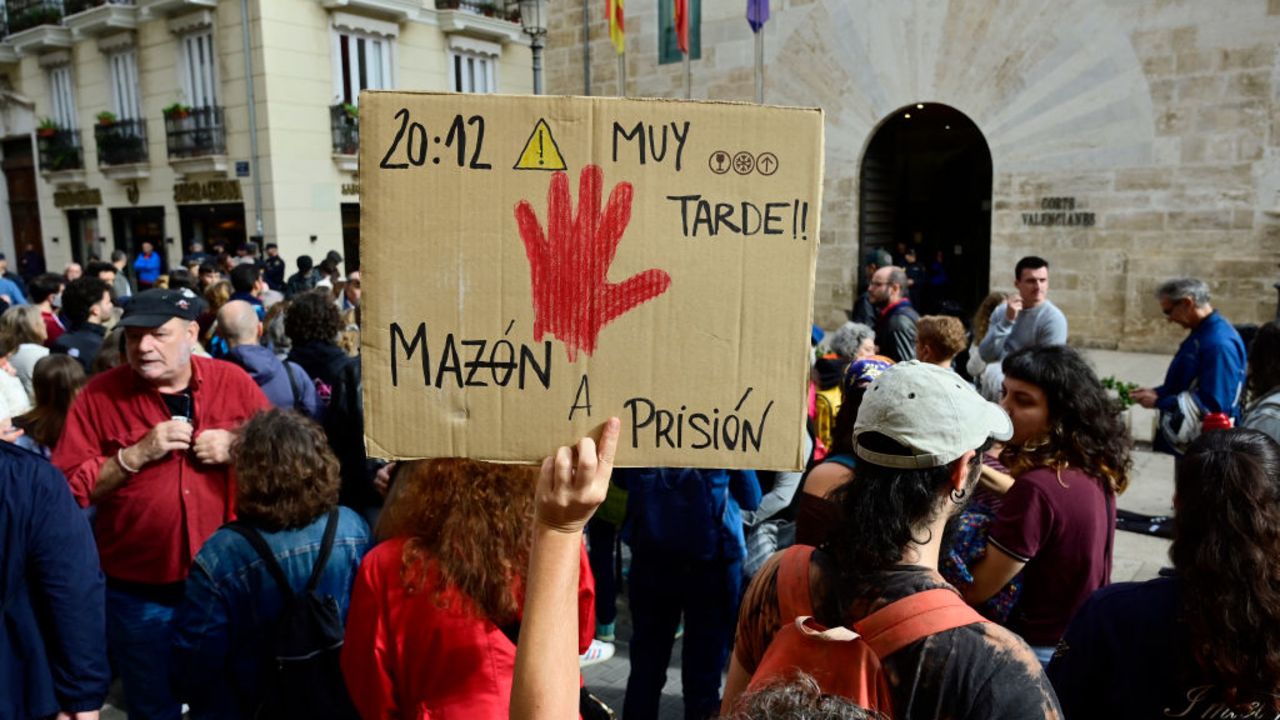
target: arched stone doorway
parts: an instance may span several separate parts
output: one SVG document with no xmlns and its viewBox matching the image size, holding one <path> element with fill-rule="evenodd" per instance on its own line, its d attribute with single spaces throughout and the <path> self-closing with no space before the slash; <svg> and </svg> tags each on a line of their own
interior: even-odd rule
<svg viewBox="0 0 1280 720">
<path fill-rule="evenodd" d="M 883 120 L 867 144 L 860 171 L 859 236 L 859 263 L 864 263 L 870 249 L 885 249 L 901 264 L 907 251 L 914 251 L 915 262 L 907 271 L 913 282 L 911 297 L 922 314 L 937 313 L 954 314 L 969 318 L 988 291 L 991 238 L 992 157 L 986 140 L 976 124 L 961 112 L 944 104 L 922 103 L 902 107 Z M 865 291 L 868 280 L 859 269 L 859 292 Z M 943 275 L 936 273 L 939 256 Z"/>
</svg>

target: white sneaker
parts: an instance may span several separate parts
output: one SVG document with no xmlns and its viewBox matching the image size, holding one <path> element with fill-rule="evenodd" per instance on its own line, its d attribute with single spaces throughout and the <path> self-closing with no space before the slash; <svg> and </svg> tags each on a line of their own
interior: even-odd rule
<svg viewBox="0 0 1280 720">
<path fill-rule="evenodd" d="M 593 639 L 590 646 L 587 651 L 580 656 L 580 667 L 585 667 L 610 660 L 615 655 L 616 649 L 614 643 L 608 643 Z"/>
</svg>

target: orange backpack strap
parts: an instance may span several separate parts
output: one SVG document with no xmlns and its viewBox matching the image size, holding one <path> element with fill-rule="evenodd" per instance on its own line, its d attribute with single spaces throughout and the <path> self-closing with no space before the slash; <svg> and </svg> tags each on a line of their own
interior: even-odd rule
<svg viewBox="0 0 1280 720">
<path fill-rule="evenodd" d="M 814 615 L 809 580 L 809 570 L 813 547 L 804 545 L 794 545 L 782 552 L 776 580 L 776 593 L 780 614 L 780 620 L 784 625 L 792 623 L 797 617 Z"/>
<path fill-rule="evenodd" d="M 889 604 L 873 613 L 854 625 L 854 629 L 881 659 L 915 642 L 941 632 L 971 624 L 988 621 L 967 605 L 953 589 L 937 588 L 914 594 Z"/>
</svg>

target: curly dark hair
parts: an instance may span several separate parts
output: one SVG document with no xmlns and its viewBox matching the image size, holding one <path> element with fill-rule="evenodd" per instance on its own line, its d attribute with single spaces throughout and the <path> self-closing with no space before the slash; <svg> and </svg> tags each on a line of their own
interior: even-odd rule
<svg viewBox="0 0 1280 720">
<path fill-rule="evenodd" d="M 727 720 L 773 720 L 779 718 L 794 718 L 806 720 L 874 720 L 884 717 L 877 712 L 864 709 L 844 697 L 824 693 L 814 677 L 798 671 L 792 675 L 779 678 L 740 698 Z"/>
<path fill-rule="evenodd" d="M 232 455 L 237 483 L 236 513 L 242 519 L 269 532 L 304 527 L 337 506 L 340 484 L 339 463 L 330 449 L 323 431 L 315 422 L 291 410 L 273 409 L 257 414 L 242 427 L 232 449 Z"/>
<path fill-rule="evenodd" d="M 31 302 L 35 304 L 43 303 L 65 286 L 66 282 L 62 275 L 54 273 L 44 273 L 28 281 L 28 295 Z"/>
<path fill-rule="evenodd" d="M 1041 389 L 1046 396 L 1051 427 L 1047 441 L 1032 447 L 1006 446 L 1001 459 L 1015 477 L 1035 467 L 1061 468 L 1070 465 L 1104 481 L 1112 492 L 1119 494 L 1127 488 L 1133 442 L 1127 427 L 1120 419 L 1120 404 L 1108 396 L 1093 370 L 1077 351 L 1064 345 L 1026 347 L 1006 357 L 1002 365 L 1005 376 L 1029 383 Z"/>
<path fill-rule="evenodd" d="M 1226 702 L 1236 708 L 1258 701 L 1280 711 L 1280 447 L 1269 436 L 1254 430 L 1236 429 L 1206 432 L 1196 439 L 1175 466 L 1176 511 L 1170 556 L 1181 580 L 1181 618 L 1188 626 L 1192 652 L 1205 681 L 1223 689 Z"/>
<path fill-rule="evenodd" d="M 488 463 L 462 458 L 447 458 L 411 462 L 397 469 L 395 484 L 376 528 L 377 538 L 410 537 L 403 550 L 402 579 L 406 587 L 420 589 L 427 580 L 427 558 L 437 561 L 442 583 L 429 590 L 437 596 L 447 587 L 454 587 L 474 603 L 476 614 L 501 625 L 517 618 L 524 598 L 524 582 L 532 538 L 533 489 L 538 468 L 524 465 Z"/>
<path fill-rule="evenodd" d="M 833 528 L 823 549 L 831 555 L 837 568 L 837 595 L 841 607 L 848 608 L 865 592 L 867 576 L 899 563 L 904 549 L 911 543 L 927 543 L 933 538 L 920 536 L 921 528 L 934 521 L 938 513 L 945 512 L 951 481 L 950 465 L 919 469 L 897 469 L 883 467 L 860 459 L 853 480 L 836 488 L 829 497 L 839 507 L 839 521 Z M 873 451 L 893 455 L 910 455 L 909 450 L 881 433 L 865 432 L 857 440 L 858 445 Z M 970 481 L 976 479 L 985 447 L 979 448 L 970 464 Z"/>
<path fill-rule="evenodd" d="M 1251 344 L 1248 355 L 1248 369 L 1247 392 L 1249 401 L 1260 399 L 1272 391 L 1280 388 L 1280 323 L 1272 321 L 1259 328 Z"/>
<path fill-rule="evenodd" d="M 90 315 L 92 306 L 100 303 L 105 295 L 111 293 L 111 285 L 95 276 L 83 276 L 67 284 L 62 294 L 62 310 L 72 328 L 78 327 L 86 322 Z"/>
<path fill-rule="evenodd" d="M 294 347 L 313 341 L 333 344 L 343 329 L 341 315 L 330 293 L 324 288 L 301 293 L 293 297 L 285 317 L 285 332 Z"/>
</svg>

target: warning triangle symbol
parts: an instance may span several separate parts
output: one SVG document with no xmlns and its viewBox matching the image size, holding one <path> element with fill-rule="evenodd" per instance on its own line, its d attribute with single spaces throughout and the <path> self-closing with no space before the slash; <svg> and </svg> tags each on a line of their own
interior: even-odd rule
<svg viewBox="0 0 1280 720">
<path fill-rule="evenodd" d="M 549 171 L 566 170 L 566 165 L 555 140 L 547 123 L 544 119 L 539 119 L 513 169 L 522 170 L 545 170 Z"/>
</svg>

